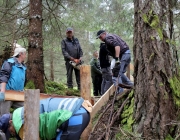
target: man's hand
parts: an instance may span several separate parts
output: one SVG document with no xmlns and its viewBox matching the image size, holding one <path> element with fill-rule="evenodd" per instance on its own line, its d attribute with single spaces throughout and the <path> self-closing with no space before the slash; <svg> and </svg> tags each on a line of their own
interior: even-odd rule
<svg viewBox="0 0 180 140">
<path fill-rule="evenodd" d="M 5 97 L 4 92 L 0 92 L 0 101 L 4 101 L 5 99 Z"/>
<path fill-rule="evenodd" d="M 80 59 L 74 59 L 74 61 L 77 65 L 78 64 L 80 63 Z"/>
<path fill-rule="evenodd" d="M 120 63 L 119 57 L 115 57 L 115 65 L 119 65 Z"/>
</svg>

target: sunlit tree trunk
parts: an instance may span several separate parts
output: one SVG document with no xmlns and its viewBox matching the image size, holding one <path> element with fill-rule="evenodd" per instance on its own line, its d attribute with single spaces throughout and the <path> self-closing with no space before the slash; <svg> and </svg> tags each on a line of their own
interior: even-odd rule
<svg viewBox="0 0 180 140">
<path fill-rule="evenodd" d="M 172 30 L 169 26 L 174 23 L 171 18 L 171 24 L 169 24 L 170 18 L 169 14 L 171 14 L 169 8 L 169 2 L 172 0 L 134 0 L 135 15 L 134 16 L 135 21 L 134 24 L 134 46 L 133 50 L 134 54 L 134 63 L 135 71 L 134 75 L 135 93 L 135 110 L 134 115 L 135 119 L 134 130 L 141 134 L 146 139 L 164 139 L 169 132 L 170 125 L 169 127 L 168 123 L 175 118 L 175 109 L 172 96 L 172 91 L 170 87 L 169 80 L 173 75 L 173 56 L 171 52 L 172 48 L 170 46 Z"/>
<path fill-rule="evenodd" d="M 29 40 L 28 53 L 28 60 L 27 67 L 28 65 L 27 74 L 27 78 L 28 82 L 30 80 L 34 82 L 36 88 L 39 89 L 40 89 L 41 92 L 44 92 L 44 71 L 43 52 L 43 47 L 42 28 L 42 0 L 30 0 L 29 20 L 29 35 L 28 42 Z"/>
</svg>

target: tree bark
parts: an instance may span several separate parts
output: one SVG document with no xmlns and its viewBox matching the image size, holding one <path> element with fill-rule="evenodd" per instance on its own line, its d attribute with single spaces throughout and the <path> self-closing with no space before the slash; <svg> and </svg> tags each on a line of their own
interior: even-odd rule
<svg viewBox="0 0 180 140">
<path fill-rule="evenodd" d="M 44 71 L 43 52 L 43 47 L 42 28 L 42 0 L 30 0 L 29 20 L 29 35 L 28 39 L 29 43 L 28 48 L 28 60 L 27 67 L 28 65 L 27 74 L 27 78 L 28 82 L 30 80 L 34 82 L 36 88 L 39 89 L 40 89 L 41 92 L 44 92 Z"/>
<path fill-rule="evenodd" d="M 173 69 L 171 49 L 169 43 L 167 43 L 173 30 L 167 30 L 168 15 L 169 13 L 168 9 L 169 1 L 167 0 L 134 0 L 134 8 L 135 12 L 134 19 L 134 46 L 133 50 L 134 56 L 134 78 L 135 92 L 134 90 L 135 98 L 135 106 L 134 117 L 135 119 L 134 130 L 141 134 L 146 139 L 164 139 L 169 132 L 170 126 L 166 125 L 175 117 L 175 107 L 173 101 L 172 95 L 172 91 L 170 87 L 169 80 L 173 74 Z"/>
<path fill-rule="evenodd" d="M 54 63 L 53 50 L 51 48 L 50 53 L 50 80 L 53 81 L 54 81 Z"/>
</svg>

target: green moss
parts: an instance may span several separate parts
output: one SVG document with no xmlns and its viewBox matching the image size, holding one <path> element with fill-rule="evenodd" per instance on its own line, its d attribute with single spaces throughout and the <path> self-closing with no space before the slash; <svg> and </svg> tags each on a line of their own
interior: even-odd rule
<svg viewBox="0 0 180 140">
<path fill-rule="evenodd" d="M 172 135 L 168 134 L 165 139 L 166 140 L 175 140 L 170 136 Z"/>
<path fill-rule="evenodd" d="M 149 58 L 149 61 L 151 61 L 151 60 L 154 56 L 156 54 L 152 53 Z"/>
<path fill-rule="evenodd" d="M 153 15 L 153 18 L 150 25 L 152 28 L 157 28 L 159 25 L 159 19 L 157 15 Z"/>
<path fill-rule="evenodd" d="M 167 92 L 165 92 L 164 99 L 169 99 L 169 96 Z"/>
<path fill-rule="evenodd" d="M 147 14 L 143 14 L 142 17 L 143 21 L 146 23 L 155 30 L 157 31 L 158 35 L 162 41 L 163 38 L 163 35 L 162 30 L 160 26 L 160 23 L 158 15 L 154 14 L 152 10 L 150 10 Z M 151 37 L 152 41 L 153 40 L 155 39 Z"/>
<path fill-rule="evenodd" d="M 162 30 L 161 28 L 158 28 L 156 29 L 161 40 L 163 39 L 163 35 Z"/>
<path fill-rule="evenodd" d="M 171 45 L 176 45 L 176 42 L 170 39 L 167 39 L 166 42 L 167 43 Z"/>
<path fill-rule="evenodd" d="M 25 86 L 25 89 L 35 89 L 35 85 L 33 81 L 31 80 L 27 82 Z"/>
<path fill-rule="evenodd" d="M 45 84 L 45 92 L 48 94 L 57 94 L 61 95 L 76 96 L 80 96 L 80 94 L 79 90 L 73 89 L 67 89 L 67 88 L 64 84 L 55 82 L 53 81 L 46 81 Z"/>
<path fill-rule="evenodd" d="M 131 93 L 130 92 L 129 97 L 131 100 L 130 104 L 126 104 L 125 108 L 124 109 L 122 114 L 121 115 L 121 120 L 122 118 L 121 122 L 123 129 L 127 131 L 132 132 L 132 126 L 134 122 L 133 116 L 134 104 L 134 99 L 133 95 L 134 97 L 134 93 L 132 90 Z"/>
<path fill-rule="evenodd" d="M 174 77 L 169 80 L 171 89 L 172 89 L 173 94 L 173 98 L 175 103 L 177 107 L 180 107 L 180 85 L 179 87 L 180 83 L 180 80 L 176 77 Z"/>
<path fill-rule="evenodd" d="M 149 20 L 146 14 L 143 14 L 142 16 L 143 20 L 145 23 L 149 23 Z"/>
<path fill-rule="evenodd" d="M 151 36 L 151 40 L 154 40 L 154 38 L 155 37 Z"/>
<path fill-rule="evenodd" d="M 160 82 L 159 86 L 163 86 L 165 84 L 161 83 Z"/>
</svg>

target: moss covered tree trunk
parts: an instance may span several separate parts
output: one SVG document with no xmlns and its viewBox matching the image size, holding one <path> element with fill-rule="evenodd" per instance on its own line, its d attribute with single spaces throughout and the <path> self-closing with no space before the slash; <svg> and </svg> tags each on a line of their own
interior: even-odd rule
<svg viewBox="0 0 180 140">
<path fill-rule="evenodd" d="M 33 81 L 37 89 L 40 89 L 41 92 L 44 92 L 44 71 L 43 52 L 43 48 L 42 29 L 42 0 L 30 0 L 29 20 L 29 35 L 28 42 L 29 40 L 28 53 L 28 60 L 27 67 L 28 65 L 27 74 L 27 80 L 29 81 Z"/>
<path fill-rule="evenodd" d="M 171 43 L 170 36 L 173 30 L 170 30 L 169 17 L 170 17 L 169 2 L 168 0 L 135 0 L 134 3 L 135 12 L 134 19 L 135 17 L 134 28 L 135 28 L 134 33 L 134 63 L 135 71 L 134 76 L 135 92 L 134 90 L 135 98 L 135 106 L 134 117 L 135 119 L 134 130 L 140 134 L 146 139 L 164 139 L 170 131 L 171 126 L 167 125 L 175 118 L 175 106 L 173 102 L 172 91 L 170 85 L 169 80 L 173 75 L 173 56 L 172 58 L 170 43 Z"/>
</svg>

